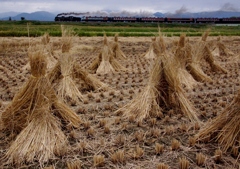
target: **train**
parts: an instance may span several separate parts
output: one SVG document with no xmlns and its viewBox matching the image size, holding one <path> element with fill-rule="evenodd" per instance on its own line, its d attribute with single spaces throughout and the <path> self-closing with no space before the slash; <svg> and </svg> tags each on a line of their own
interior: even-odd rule
<svg viewBox="0 0 240 169">
<path fill-rule="evenodd" d="M 240 24 L 240 17 L 222 18 L 184 18 L 164 17 L 128 17 L 116 16 L 112 17 L 108 16 L 86 16 L 81 14 L 75 13 L 62 13 L 60 14 L 59 14 L 55 17 L 55 21 L 64 22 L 64 21 L 69 22 L 143 22 L 148 23 L 146 22 L 155 23 L 204 23 L 223 24 Z"/>
</svg>

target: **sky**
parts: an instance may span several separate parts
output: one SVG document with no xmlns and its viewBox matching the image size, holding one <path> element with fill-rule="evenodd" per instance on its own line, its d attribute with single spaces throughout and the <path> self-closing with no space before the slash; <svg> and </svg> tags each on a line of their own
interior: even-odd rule
<svg viewBox="0 0 240 169">
<path fill-rule="evenodd" d="M 156 12 L 169 13 L 197 12 L 214 11 L 218 10 L 233 11 L 240 11 L 240 0 L 0 0 L 0 13 L 9 12 L 25 12 L 29 13 L 39 11 L 47 11 L 52 13 L 71 12 L 88 12 L 107 11 L 116 12 L 125 11 L 135 13 L 152 13 Z"/>
</svg>

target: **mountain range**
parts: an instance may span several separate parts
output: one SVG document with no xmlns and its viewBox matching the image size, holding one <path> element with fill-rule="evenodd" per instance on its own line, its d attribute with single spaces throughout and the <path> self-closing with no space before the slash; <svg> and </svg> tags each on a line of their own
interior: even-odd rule
<svg viewBox="0 0 240 169">
<path fill-rule="evenodd" d="M 190 17 L 196 18 L 203 17 L 209 18 L 207 17 L 214 18 L 223 18 L 236 17 L 240 17 L 240 12 L 228 11 L 213 11 L 211 12 L 204 12 L 192 13 L 188 12 L 184 13 L 163 13 L 157 12 L 153 14 L 156 17 L 187 17 L 185 18 Z M 28 13 L 20 13 L 14 12 L 0 13 L 0 20 L 9 20 L 10 17 L 11 19 L 12 20 L 21 20 L 22 16 L 23 17 L 27 20 L 49 21 L 53 21 L 57 14 L 52 13 L 44 11 L 36 11 L 38 12 Z"/>
</svg>

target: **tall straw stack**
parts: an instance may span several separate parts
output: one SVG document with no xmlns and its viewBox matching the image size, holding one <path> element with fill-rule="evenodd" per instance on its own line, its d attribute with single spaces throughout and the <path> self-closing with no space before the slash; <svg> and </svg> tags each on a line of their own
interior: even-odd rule
<svg viewBox="0 0 240 169">
<path fill-rule="evenodd" d="M 77 127 L 80 125 L 80 119 L 73 111 L 60 101 L 58 100 L 54 91 L 48 79 L 45 75 L 47 65 L 46 58 L 42 49 L 38 50 L 34 49 L 35 50 L 29 50 L 29 55 L 31 70 L 31 75 L 29 79 L 14 97 L 12 101 L 1 114 L 1 119 L 4 129 L 12 133 L 18 134 L 15 140 L 11 144 L 5 155 L 5 159 L 7 163 L 13 163 L 17 165 L 20 165 L 25 162 L 32 162 L 36 160 L 41 164 L 48 161 L 50 159 L 65 153 L 68 145 L 66 137 L 61 129 L 61 120 L 64 120 L 66 125 L 68 122 L 70 126 Z"/>
<path fill-rule="evenodd" d="M 61 27 L 62 31 L 62 39 L 61 37 L 62 43 L 62 52 L 59 56 L 58 61 L 50 72 L 49 71 L 48 77 L 51 83 L 54 84 L 55 82 L 57 94 L 62 100 L 67 101 L 72 100 L 76 102 L 83 101 L 83 97 L 76 84 L 73 78 L 74 78 L 74 70 L 75 58 L 70 54 L 70 50 L 73 46 L 72 41 L 74 36 L 72 31 L 70 29 L 66 28 L 62 25 Z"/>
<path fill-rule="evenodd" d="M 171 57 L 168 57 L 166 53 L 158 57 L 153 68 L 151 72 L 150 77 L 148 84 L 140 94 L 134 99 L 129 103 L 115 112 L 118 113 L 122 112 L 125 117 L 133 116 L 137 121 L 141 121 L 146 118 L 150 116 L 156 116 L 160 112 L 164 112 L 169 110 L 173 108 L 175 111 L 183 113 L 186 116 L 192 121 L 199 121 L 194 108 L 188 100 L 184 94 L 183 90 L 179 81 L 177 71 L 176 64 Z"/>
<path fill-rule="evenodd" d="M 221 114 L 220 114 L 214 119 L 206 124 L 204 128 L 203 127 L 195 137 L 199 139 L 197 140 L 201 140 L 207 137 L 211 136 L 213 138 L 210 140 L 218 141 L 218 142 L 222 147 L 224 152 L 225 152 L 230 148 L 237 146 L 239 147 L 240 135 L 240 91 L 238 91 L 238 93 L 235 97 L 233 101 L 225 108 Z"/>
<path fill-rule="evenodd" d="M 120 45 L 118 41 L 118 34 L 115 34 L 114 41 L 112 45 L 113 57 L 116 59 L 123 60 L 127 58 L 126 56 L 121 49 Z"/>
</svg>

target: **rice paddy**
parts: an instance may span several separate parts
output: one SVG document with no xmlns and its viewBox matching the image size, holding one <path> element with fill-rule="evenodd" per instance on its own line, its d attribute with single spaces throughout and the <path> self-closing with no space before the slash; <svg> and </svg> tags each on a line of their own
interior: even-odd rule
<svg viewBox="0 0 240 169">
<path fill-rule="evenodd" d="M 0 112 L 1 116 L 0 129 L 0 168 L 112 168 L 154 168 L 158 169 L 177 168 L 181 169 L 194 168 L 240 168 L 240 163 L 239 95 L 240 87 L 240 37 L 236 36 L 208 37 L 180 36 L 166 37 L 162 35 L 155 37 L 82 37 L 74 36 L 70 38 L 58 37 L 52 37 L 46 34 L 42 37 L 0 37 Z"/>
</svg>

